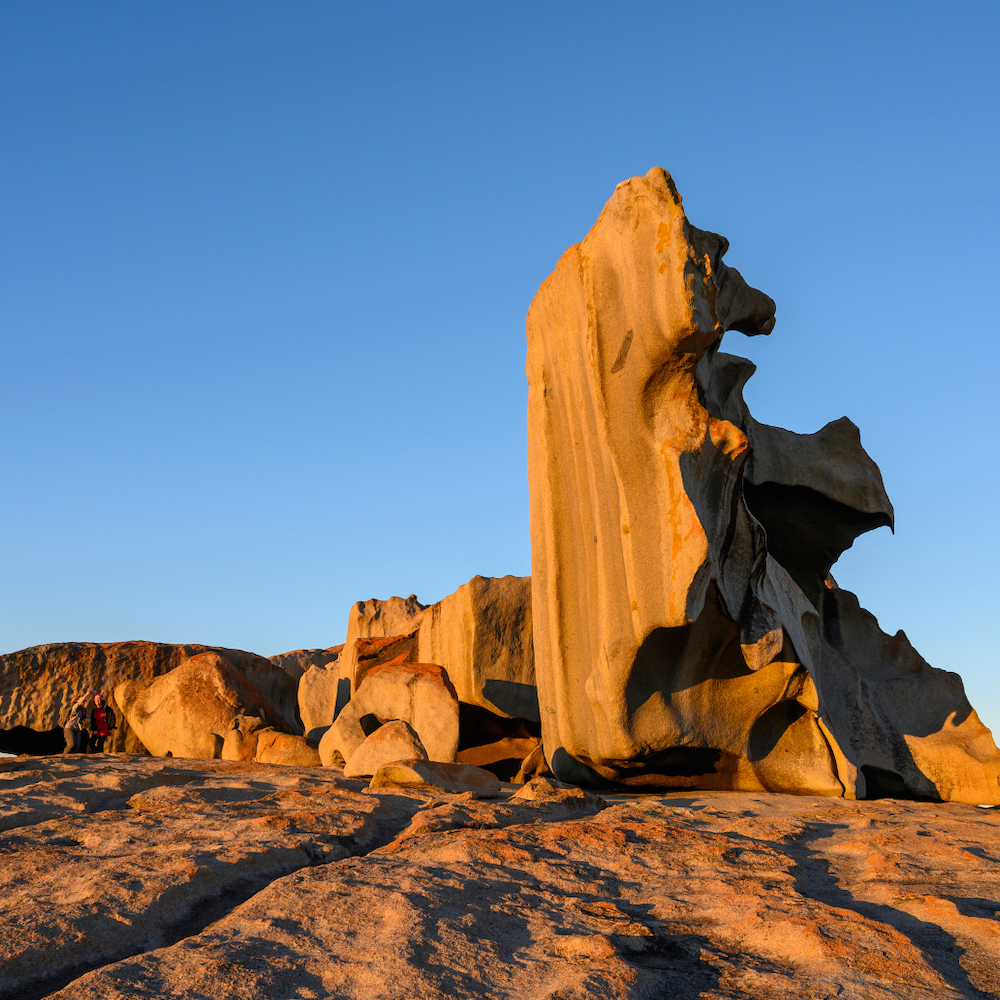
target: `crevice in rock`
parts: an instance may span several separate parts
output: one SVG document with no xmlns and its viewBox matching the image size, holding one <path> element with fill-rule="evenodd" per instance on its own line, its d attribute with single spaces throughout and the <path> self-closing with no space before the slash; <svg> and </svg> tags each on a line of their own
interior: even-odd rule
<svg viewBox="0 0 1000 1000">
<path fill-rule="evenodd" d="M 34 756 L 41 756 L 61 754 L 65 746 L 64 731 L 59 727 L 44 731 L 37 731 L 21 724 L 5 730 L 0 730 L 0 752 L 15 754 L 30 754 Z"/>
</svg>

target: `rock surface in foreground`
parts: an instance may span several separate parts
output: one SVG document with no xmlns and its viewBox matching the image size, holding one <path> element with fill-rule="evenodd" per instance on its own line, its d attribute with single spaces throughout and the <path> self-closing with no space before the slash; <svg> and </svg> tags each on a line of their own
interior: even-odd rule
<svg viewBox="0 0 1000 1000">
<path fill-rule="evenodd" d="M 632 998 L 949 1000 L 997 995 L 1000 814 L 963 805 L 716 792 L 609 798 L 605 802 L 505 800 L 485 802 L 437 793 L 368 794 L 332 769 L 294 769 L 237 763 L 113 758 L 23 758 L 0 765 L 0 996 L 1 1000 L 213 997 L 386 998 Z"/>
</svg>

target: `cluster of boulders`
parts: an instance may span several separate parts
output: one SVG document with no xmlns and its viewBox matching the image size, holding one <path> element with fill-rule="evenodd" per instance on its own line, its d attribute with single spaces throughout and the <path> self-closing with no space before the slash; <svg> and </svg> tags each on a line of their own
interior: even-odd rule
<svg viewBox="0 0 1000 1000">
<path fill-rule="evenodd" d="M 138 698 L 144 689 L 189 661 L 205 664 L 204 654 L 211 654 L 210 661 L 239 677 L 269 708 L 275 722 L 293 732 L 297 725 L 296 684 L 290 675 L 265 657 L 243 651 L 195 644 L 176 645 L 142 641 L 111 643 L 70 642 L 38 646 L 0 656 L 0 750 L 8 752 L 58 752 L 63 746 L 62 728 L 73 705 L 89 692 L 101 692 L 109 698 L 120 722 L 106 743 L 107 751 L 142 753 L 148 748 L 126 717 L 122 725 L 125 706 L 114 697 L 120 687 L 123 697 Z M 159 683 L 149 699 L 143 699 L 145 719 L 156 700 L 167 700 L 170 690 Z"/>
<path fill-rule="evenodd" d="M 83 690 L 109 692 L 121 722 L 108 748 L 166 756 L 305 766 L 339 766 L 348 777 L 377 777 L 379 783 L 449 785 L 483 794 L 503 779 L 517 778 L 527 757 L 534 773 L 541 769 L 540 734 L 531 637 L 530 579 L 509 577 L 494 579 L 477 577 L 438 604 L 425 607 L 414 597 L 360 602 L 351 609 L 346 643 L 324 649 L 297 650 L 268 659 L 234 650 L 137 642 L 114 644 L 63 644 L 22 651 L 2 658 L 0 720 L 8 738 L 0 749 L 38 752 L 38 745 L 25 746 L 16 733 L 52 734 L 51 753 L 61 748 L 61 719 Z"/>
</svg>

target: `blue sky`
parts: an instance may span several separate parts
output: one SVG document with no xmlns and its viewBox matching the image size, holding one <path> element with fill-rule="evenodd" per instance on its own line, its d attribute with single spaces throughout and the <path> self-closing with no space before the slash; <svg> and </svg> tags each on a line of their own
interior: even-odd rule
<svg viewBox="0 0 1000 1000">
<path fill-rule="evenodd" d="M 341 642 L 352 601 L 397 593 L 436 601 L 472 576 L 529 573 L 523 320 L 531 298 L 564 249 L 582 238 L 618 182 L 660 164 L 673 172 L 692 222 L 731 239 L 729 261 L 778 302 L 778 324 L 770 339 L 727 335 L 726 349 L 759 363 L 746 395 L 757 418 L 806 433 L 845 413 L 858 424 L 897 510 L 897 530 L 864 535 L 833 571 L 892 632 L 902 627 L 931 664 L 960 672 L 984 721 L 1000 727 L 996 629 L 999 475 L 993 449 L 997 342 L 999 11 L 997 4 L 614 4 L 52 3 L 41 0 L 0 6 L 0 456 L 0 650 L 64 640 L 203 642 L 271 652 Z"/>
</svg>

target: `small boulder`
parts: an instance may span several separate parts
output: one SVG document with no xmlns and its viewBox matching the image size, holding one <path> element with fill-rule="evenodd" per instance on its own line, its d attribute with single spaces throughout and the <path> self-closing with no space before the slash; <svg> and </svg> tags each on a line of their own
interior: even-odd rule
<svg viewBox="0 0 1000 1000">
<path fill-rule="evenodd" d="M 524 785 L 535 777 L 551 775 L 545 757 L 543 744 L 539 743 L 524 757 L 516 774 L 511 780 L 513 784 Z"/>
<path fill-rule="evenodd" d="M 427 753 L 418 735 L 409 724 L 401 720 L 394 720 L 380 727 L 364 740 L 344 766 L 344 776 L 350 778 L 373 776 L 383 765 L 404 760 L 427 760 Z"/>
<path fill-rule="evenodd" d="M 321 764 L 318 749 L 301 736 L 269 730 L 260 732 L 257 744 L 256 763 L 303 767 L 317 767 Z"/>
<path fill-rule="evenodd" d="M 437 790 L 449 793 L 471 793 L 476 798 L 494 798 L 501 794 L 501 784 L 494 774 L 484 769 L 469 765 L 422 760 L 407 760 L 384 765 L 377 770 L 368 787 L 373 790 L 396 787 Z"/>
<path fill-rule="evenodd" d="M 222 760 L 235 761 L 250 761 L 256 758 L 258 739 L 262 731 L 268 728 L 264 720 L 258 716 L 251 716 L 239 715 L 233 720 L 231 728 L 225 735 L 221 756 Z"/>
<path fill-rule="evenodd" d="M 320 753 L 323 764 L 328 766 L 335 762 L 338 752 L 346 762 L 371 733 L 388 721 L 403 720 L 414 729 L 432 761 L 454 762 L 459 740 L 459 712 L 457 696 L 445 670 L 438 665 L 395 661 L 375 668 L 368 673 L 353 697 L 321 740 Z"/>
<path fill-rule="evenodd" d="M 513 800 L 555 803 L 574 809 L 593 811 L 599 811 L 607 806 L 607 802 L 601 797 L 583 789 L 551 778 L 542 776 L 533 778 L 510 797 Z"/>
</svg>

